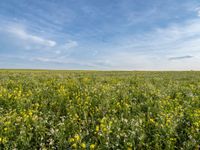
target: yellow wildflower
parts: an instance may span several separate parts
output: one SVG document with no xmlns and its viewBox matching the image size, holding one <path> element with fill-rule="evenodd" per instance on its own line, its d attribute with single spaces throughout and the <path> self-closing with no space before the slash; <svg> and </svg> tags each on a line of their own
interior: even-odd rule
<svg viewBox="0 0 200 150">
<path fill-rule="evenodd" d="M 95 148 L 95 144 L 91 144 L 90 147 L 90 149 L 94 149 Z"/>
<path fill-rule="evenodd" d="M 71 143 L 74 142 L 74 138 L 69 138 L 69 140 L 67 140 Z"/>
<path fill-rule="evenodd" d="M 105 126 L 103 129 L 103 132 L 107 132 L 107 128 Z"/>
<path fill-rule="evenodd" d="M 80 141 L 80 136 L 79 135 L 75 135 L 74 138 L 76 141 Z"/>
<path fill-rule="evenodd" d="M 84 150 L 86 148 L 86 144 L 84 143 L 82 143 L 81 146 Z"/>
<path fill-rule="evenodd" d="M 72 146 L 72 148 L 76 148 L 75 149 L 77 148 L 77 144 L 75 142 Z"/>
<path fill-rule="evenodd" d="M 96 128 L 96 132 L 100 131 L 99 130 L 99 125 L 97 125 Z"/>
<path fill-rule="evenodd" d="M 0 137 L 0 143 L 4 143 L 3 144 L 8 142 L 9 141 L 5 138 L 3 137 Z"/>
<path fill-rule="evenodd" d="M 154 119 L 150 118 L 150 120 L 148 120 L 152 123 L 155 123 Z"/>
</svg>

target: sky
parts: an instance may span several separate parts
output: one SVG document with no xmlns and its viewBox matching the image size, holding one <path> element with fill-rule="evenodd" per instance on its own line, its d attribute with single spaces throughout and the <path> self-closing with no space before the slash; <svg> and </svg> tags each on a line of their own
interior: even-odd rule
<svg viewBox="0 0 200 150">
<path fill-rule="evenodd" d="M 200 70 L 200 0 L 1 0 L 0 5 L 0 68 L 38 69 L 101 70 Z"/>
</svg>

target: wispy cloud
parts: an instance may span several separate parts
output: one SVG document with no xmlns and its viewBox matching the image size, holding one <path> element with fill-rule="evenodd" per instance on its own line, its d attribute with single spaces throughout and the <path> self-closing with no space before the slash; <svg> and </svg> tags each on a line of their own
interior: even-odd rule
<svg viewBox="0 0 200 150">
<path fill-rule="evenodd" d="M 77 41 L 69 40 L 62 46 L 66 49 L 68 49 L 73 48 L 78 46 L 78 42 Z"/>
<path fill-rule="evenodd" d="M 199 49 L 200 51 L 200 27 L 199 29 L 200 24 L 200 20 L 191 20 L 181 24 L 171 24 L 170 26 L 163 28 L 158 28 L 144 34 L 131 36 L 130 35 L 122 37 L 114 42 L 118 44 L 113 44 L 113 46 L 108 48 L 109 50 L 105 50 L 104 53 L 106 53 L 101 59 L 107 61 L 108 63 L 103 65 L 111 66 L 110 68 L 130 69 L 134 69 L 141 70 L 140 68 L 152 70 L 164 69 L 167 70 L 173 69 L 177 69 L 200 68 L 196 64 L 200 62 L 199 58 L 200 54 Z M 179 60 L 184 60 L 184 65 L 178 61 L 170 61 L 173 60 Z M 179 56 L 177 57 L 170 57 L 172 56 Z M 194 59 L 188 59 L 192 57 Z"/>
<path fill-rule="evenodd" d="M 7 31 L 15 36 L 17 36 L 15 37 L 25 41 L 26 42 L 30 43 L 37 44 L 49 47 L 53 47 L 56 46 L 56 42 L 52 40 L 46 39 L 42 37 L 36 35 L 32 35 L 32 34 L 27 32 L 24 28 L 17 26 L 12 26 L 10 27 L 9 28 L 8 26 Z"/>
<path fill-rule="evenodd" d="M 75 58 L 65 57 L 60 56 L 58 57 L 37 57 L 31 58 L 31 61 L 35 62 L 38 61 L 44 63 L 53 64 L 68 65 L 68 67 L 71 66 L 82 68 L 83 66 L 83 69 L 96 69 L 94 68 L 104 69 L 109 68 L 101 65 L 106 63 L 105 62 L 95 61 L 86 61 L 74 59 Z"/>
<path fill-rule="evenodd" d="M 77 41 L 69 40 L 63 44 L 54 46 L 60 51 L 57 51 L 58 57 L 54 57 L 54 55 L 50 55 L 50 57 L 41 57 L 39 56 L 33 59 L 33 61 L 39 61 L 45 63 L 53 63 L 67 65 L 76 65 L 101 69 L 130 70 L 157 70 L 161 69 L 170 70 L 182 69 L 192 67 L 197 67 L 195 63 L 200 62 L 197 57 L 192 56 L 200 56 L 199 51 L 200 47 L 198 43 L 200 43 L 200 30 L 199 28 L 200 24 L 199 20 L 191 20 L 182 24 L 173 24 L 165 28 L 157 28 L 140 36 L 141 35 L 125 35 L 108 44 L 107 47 L 98 47 L 94 48 L 101 52 L 93 58 L 87 59 L 80 56 L 76 58 L 72 55 L 63 55 L 62 52 L 66 52 L 78 46 Z M 173 60 L 190 60 L 182 64 L 177 61 L 170 61 Z M 177 57 L 170 57 L 172 56 L 179 56 Z M 78 58 L 81 57 L 81 59 Z"/>
<path fill-rule="evenodd" d="M 197 14 L 200 18 L 200 7 L 199 7 L 195 9 L 197 13 Z"/>
<path fill-rule="evenodd" d="M 24 56 L 25 54 L 26 49 L 27 50 L 34 55 L 47 55 L 45 56 L 54 55 L 62 55 L 68 53 L 75 48 L 79 46 L 78 42 L 74 40 L 72 40 L 67 37 L 61 36 L 63 39 L 63 41 L 61 41 L 56 37 L 53 35 L 46 35 L 46 37 L 43 33 L 33 32 L 32 30 L 28 29 L 27 25 L 23 24 L 17 24 L 13 22 L 10 21 L 0 25 L 0 35 L 4 36 L 4 39 L 10 43 L 10 47 L 15 47 L 16 51 L 24 52 Z M 56 40 L 52 40 L 53 37 Z M 42 51 L 44 52 L 46 53 L 42 53 Z M 1 43 L 1 38 L 0 41 Z"/>
<path fill-rule="evenodd" d="M 185 55 L 187 56 L 182 56 L 174 57 L 170 57 L 169 60 L 180 60 L 192 58 L 195 56 Z"/>
</svg>

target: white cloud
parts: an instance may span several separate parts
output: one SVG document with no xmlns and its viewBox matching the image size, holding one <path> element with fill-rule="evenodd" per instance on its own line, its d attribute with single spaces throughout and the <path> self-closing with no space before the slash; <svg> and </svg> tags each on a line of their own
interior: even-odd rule
<svg viewBox="0 0 200 150">
<path fill-rule="evenodd" d="M 137 36 L 130 36 L 119 39 L 119 46 L 114 49 L 116 49 L 126 51 L 133 51 L 137 53 L 144 53 L 148 54 L 163 53 L 173 54 L 191 52 L 199 52 L 200 46 L 198 43 L 200 42 L 200 20 L 195 20 L 191 21 L 186 22 L 188 23 L 177 25 L 179 24 L 173 24 L 166 28 L 158 28 L 148 33 Z"/>
<path fill-rule="evenodd" d="M 77 41 L 69 40 L 67 42 L 63 44 L 64 43 L 58 44 L 54 47 L 51 49 L 49 49 L 53 52 L 55 53 L 53 54 L 62 55 L 68 53 L 69 53 L 73 50 L 75 50 L 72 48 L 76 48 L 78 46 L 78 42 Z"/>
<path fill-rule="evenodd" d="M 39 57 L 32 59 L 32 60 L 44 62 L 48 62 L 52 60 L 48 59 L 50 58 Z"/>
<path fill-rule="evenodd" d="M 69 40 L 65 43 L 63 43 L 57 44 L 54 48 L 53 46 L 50 50 L 49 48 L 49 51 L 53 52 L 54 56 L 55 54 L 58 55 L 67 55 L 71 53 L 74 49 L 75 48 L 78 46 L 78 42 L 77 41 Z"/>
<path fill-rule="evenodd" d="M 15 24 L 11 22 L 4 25 L 0 25 L 0 32 L 6 35 L 12 46 L 17 46 L 22 49 L 27 50 L 36 50 L 38 51 L 43 50 L 48 51 L 48 54 L 46 55 L 60 55 L 68 53 L 70 53 L 69 49 L 70 50 L 78 46 L 78 42 L 74 40 L 66 40 L 66 42 L 64 43 L 58 43 L 55 41 L 45 38 L 43 36 L 29 32 L 25 29 L 27 29 L 25 25 L 19 24 Z"/>
<path fill-rule="evenodd" d="M 36 61 L 46 63 L 53 63 L 58 65 L 58 64 L 62 65 L 63 64 L 67 65 L 71 63 L 77 64 L 76 62 L 71 60 L 71 57 L 69 63 L 69 58 L 66 59 L 66 57 L 70 56 L 70 55 L 78 45 L 79 45 L 77 41 L 73 40 L 70 40 L 70 37 L 66 37 L 66 38 L 65 42 L 61 42 L 57 36 L 51 34 L 49 37 L 54 37 L 52 38 L 57 39 L 58 42 L 45 38 L 41 34 L 38 34 L 39 32 L 36 34 L 30 30 L 26 30 L 30 28 L 29 27 L 25 25 L 21 24 L 16 24 L 12 22 L 9 23 L 0 25 L 0 35 L 5 35 L 5 39 L 10 42 L 9 43 L 11 47 L 15 47 L 15 51 L 16 49 L 20 55 L 26 55 L 27 60 L 30 60 L 32 56 L 36 57 L 38 58 L 34 59 Z M 61 56 L 66 56 L 62 59 Z"/>
<path fill-rule="evenodd" d="M 75 41 L 69 40 L 63 45 L 65 49 L 68 49 L 73 48 L 78 46 L 78 43 Z"/>
<path fill-rule="evenodd" d="M 63 55 L 59 57 L 53 57 L 35 58 L 35 61 L 38 61 L 46 63 L 53 63 L 66 66 L 75 65 L 80 66 L 85 69 L 92 69 L 115 70 L 183 70 L 200 69 L 200 52 L 200 27 L 200 20 L 191 20 L 183 24 L 173 24 L 165 28 L 158 28 L 150 32 L 140 35 L 129 36 L 120 37 L 119 39 L 109 43 L 108 47 L 95 47 L 98 51 L 98 55 L 90 59 L 85 59 L 80 56 L 81 59 L 75 58 L 69 55 Z M 79 45 L 76 41 L 69 41 L 61 46 L 59 50 L 63 51 L 71 49 Z"/>
<path fill-rule="evenodd" d="M 58 57 L 37 57 L 30 59 L 33 61 L 39 61 L 45 63 L 59 64 L 62 65 L 70 65 L 74 66 L 74 65 L 79 67 L 81 66 L 85 68 L 90 67 L 94 68 L 93 69 L 97 67 L 99 67 L 99 65 L 93 62 L 89 62 L 75 59 L 73 58 L 62 56 Z M 58 67 L 59 69 L 59 66 Z"/>
<path fill-rule="evenodd" d="M 56 46 L 57 43 L 55 41 L 46 39 L 42 37 L 38 36 L 32 34 L 27 32 L 24 28 L 16 26 L 10 26 L 12 27 L 8 27 L 7 30 L 10 33 L 14 35 L 18 38 L 25 41 L 26 42 L 36 44 L 42 45 L 43 46 L 52 47 Z"/>
<path fill-rule="evenodd" d="M 197 7 L 195 10 L 196 13 L 197 11 L 197 16 L 200 17 L 200 7 Z"/>
<path fill-rule="evenodd" d="M 196 57 L 188 59 L 178 59 L 175 61 L 171 61 L 168 56 L 161 56 L 148 55 L 136 54 L 133 52 L 120 52 L 122 53 L 118 53 L 111 55 L 113 56 L 106 56 L 100 61 L 105 63 L 101 63 L 100 69 L 108 67 L 106 68 L 109 70 L 189 70 L 193 69 L 200 70 L 200 66 L 198 65 L 200 62 L 200 61 L 199 57 Z M 99 64 L 96 62 L 94 62 L 94 64 Z M 181 57 L 176 57 L 179 58 L 183 58 Z"/>
<path fill-rule="evenodd" d="M 194 69 L 200 69 L 199 62 L 200 64 L 200 44 L 199 46 L 200 40 L 200 20 L 191 20 L 187 22 L 180 24 L 172 24 L 165 28 L 159 28 L 147 33 L 140 35 L 130 35 L 119 38 L 112 46 L 104 50 L 105 54 L 98 58 L 102 61 L 108 61 L 102 66 L 107 66 L 111 69 L 133 70 L 178 70 L 178 69 L 182 70 L 187 69 L 187 70 Z M 195 56 L 188 59 L 176 59 L 176 61 L 170 61 L 170 59 L 175 57 L 179 58 L 183 58 L 183 56 Z"/>
<path fill-rule="evenodd" d="M 60 54 L 62 52 L 60 50 L 56 50 L 55 53 L 56 54 Z"/>
</svg>

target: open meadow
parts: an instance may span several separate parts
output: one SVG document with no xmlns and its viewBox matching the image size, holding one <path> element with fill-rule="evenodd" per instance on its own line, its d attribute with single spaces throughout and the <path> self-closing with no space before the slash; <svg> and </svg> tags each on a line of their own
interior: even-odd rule
<svg viewBox="0 0 200 150">
<path fill-rule="evenodd" d="M 194 149 L 198 150 L 200 146 L 200 72 L 191 71 L 185 72 L 141 72 L 83 71 L 56 71 L 34 70 L 0 70 L 0 149 L 75 149 L 125 149 L 129 150 L 134 149 Z"/>
</svg>

